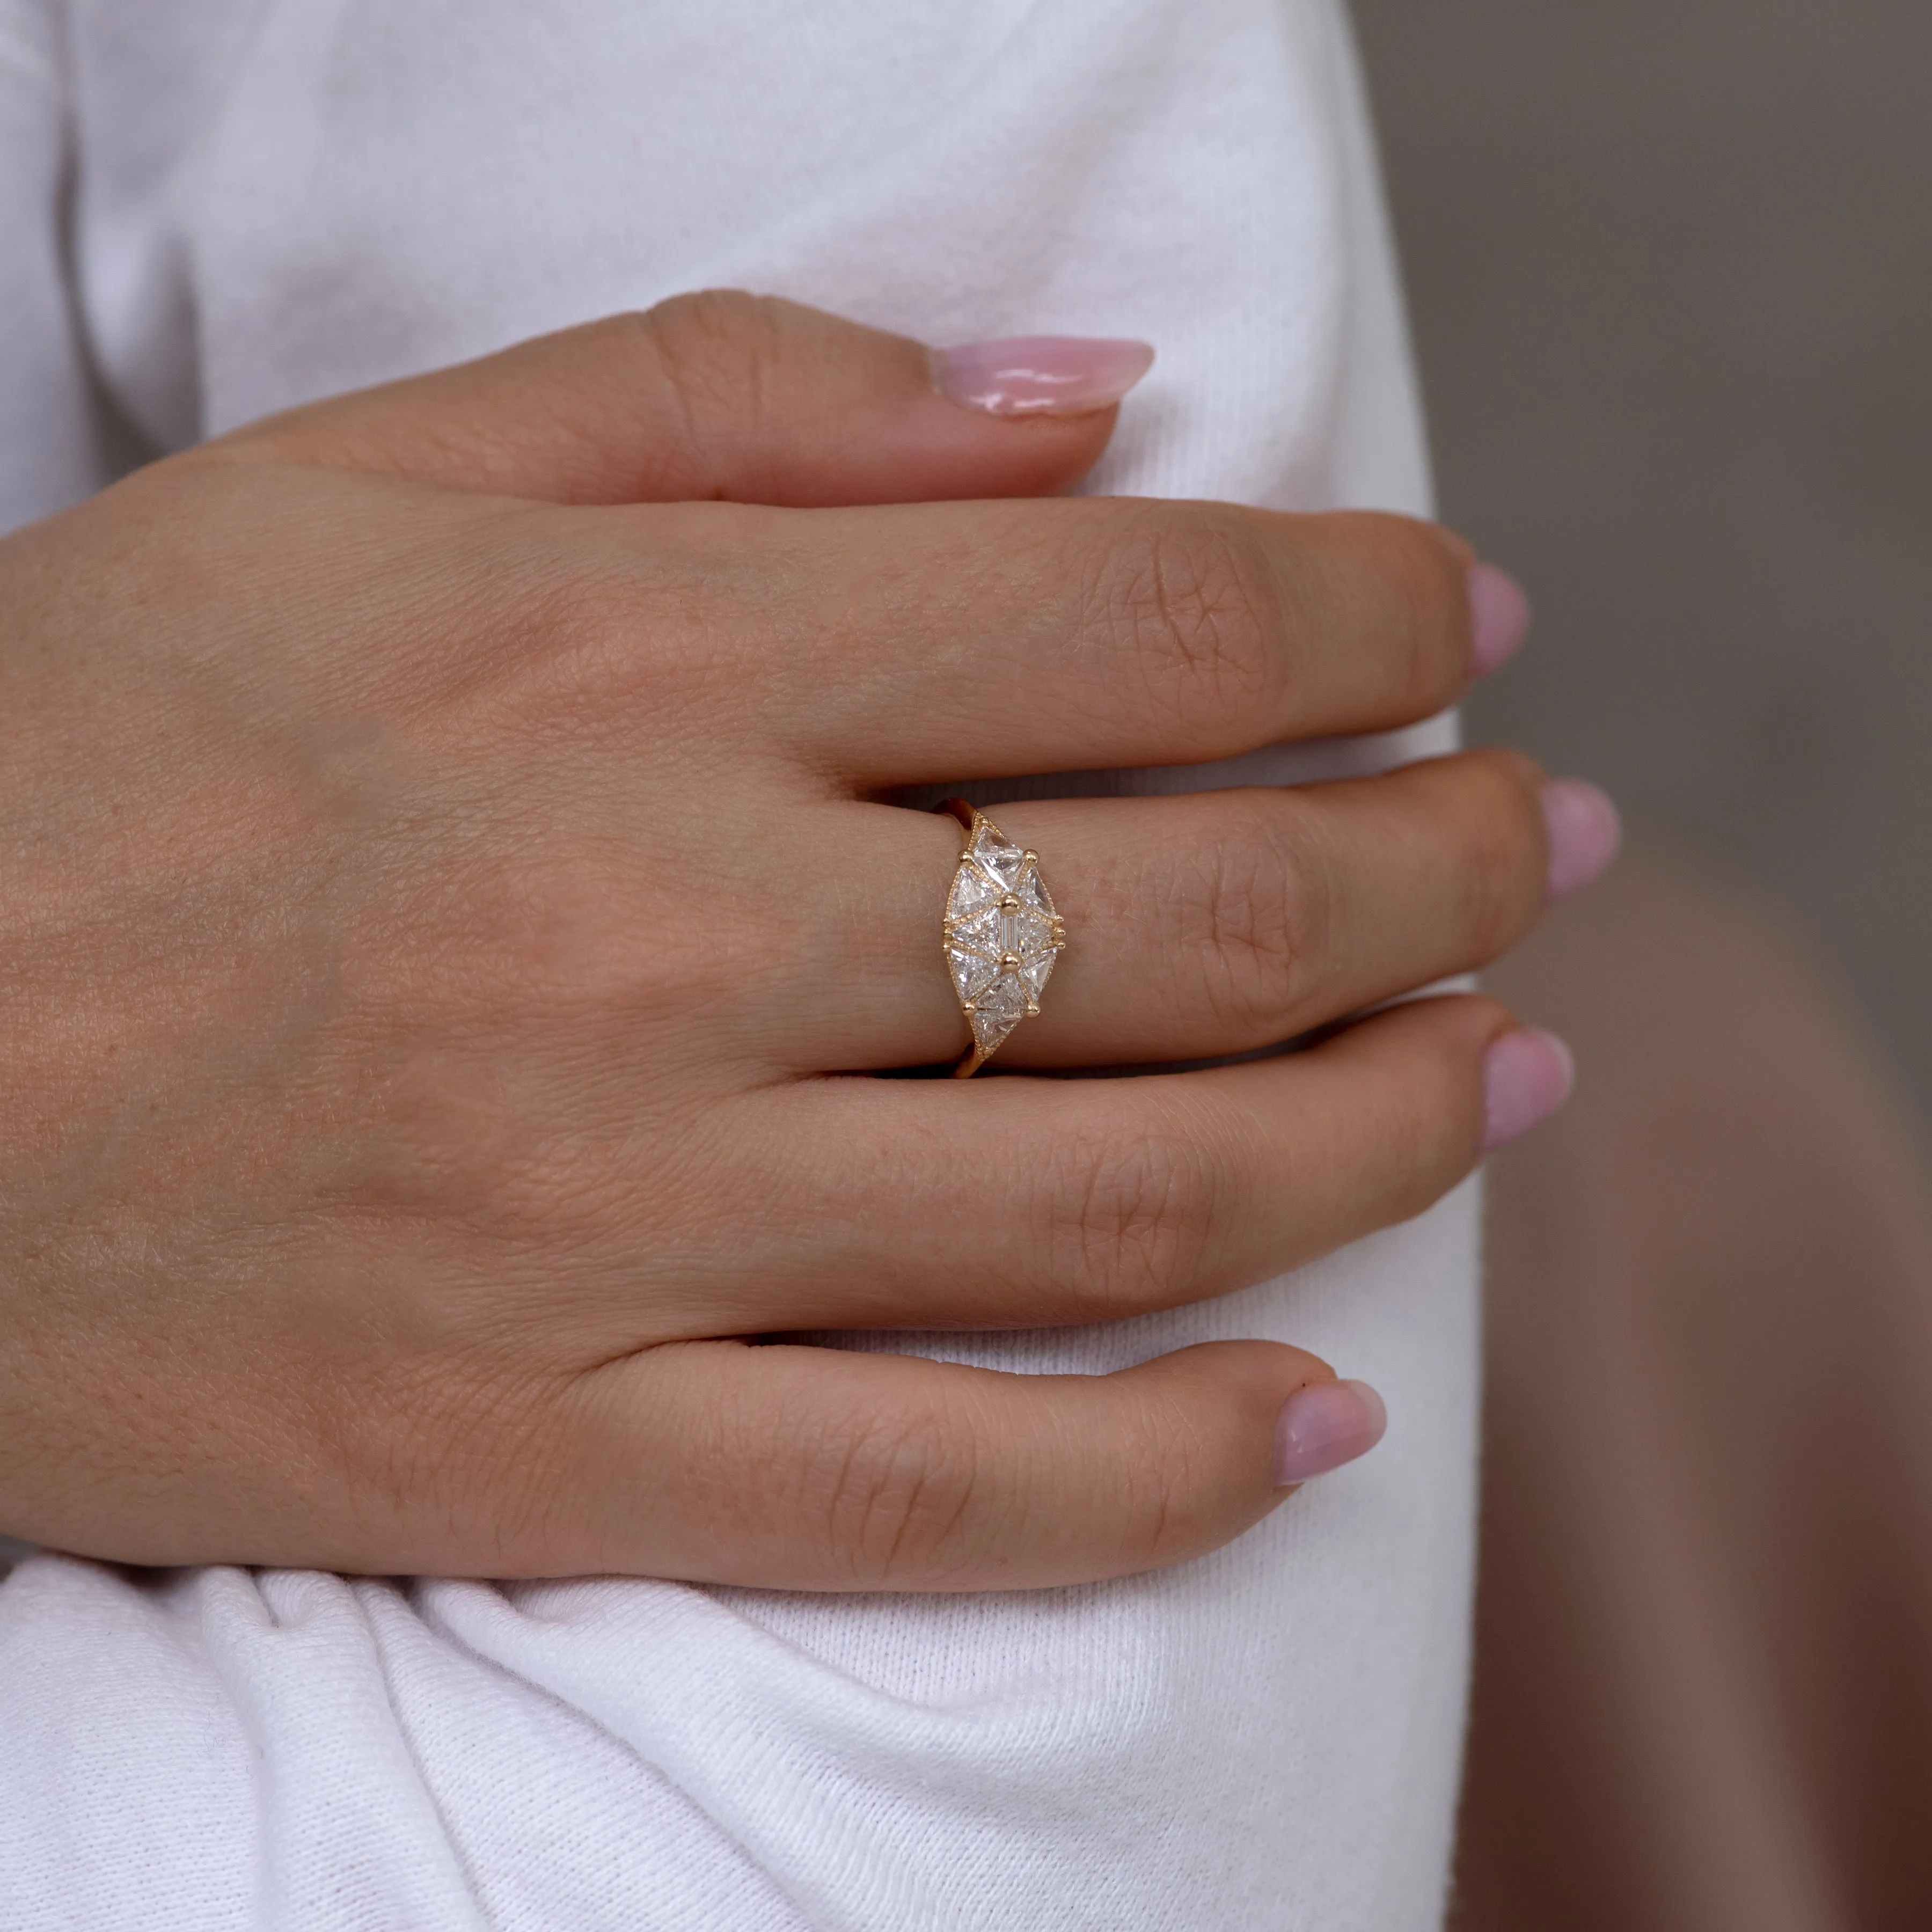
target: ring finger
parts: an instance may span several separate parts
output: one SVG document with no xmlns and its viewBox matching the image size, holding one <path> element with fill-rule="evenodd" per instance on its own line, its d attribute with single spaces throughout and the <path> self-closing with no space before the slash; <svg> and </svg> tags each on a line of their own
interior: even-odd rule
<svg viewBox="0 0 1932 1932">
<path fill-rule="evenodd" d="M 1249 788 L 1173 798 L 1032 802 L 994 808 L 991 815 L 1008 838 L 1034 849 L 1068 935 L 1034 1017 L 1017 1027 L 1000 1051 L 1000 1064 L 1016 1067 L 1144 1064 L 1216 1056 L 1262 1048 L 1494 958 L 1523 934 L 1546 904 L 1552 873 L 1577 869 L 1550 848 L 1546 786 L 1531 761 L 1511 752 L 1484 752 L 1429 760 L 1377 778 L 1284 789 Z M 856 922 L 844 896 L 826 902 L 839 926 L 844 998 L 814 1003 L 812 1023 L 788 1039 L 802 1071 L 927 1064 L 958 1054 L 967 1042 L 966 1022 L 942 958 L 938 921 L 960 838 L 953 820 L 856 805 L 835 809 L 868 814 L 870 836 L 845 837 L 846 879 L 865 910 Z M 1615 832 L 1607 802 L 1592 792 L 1604 856 Z"/>
</svg>

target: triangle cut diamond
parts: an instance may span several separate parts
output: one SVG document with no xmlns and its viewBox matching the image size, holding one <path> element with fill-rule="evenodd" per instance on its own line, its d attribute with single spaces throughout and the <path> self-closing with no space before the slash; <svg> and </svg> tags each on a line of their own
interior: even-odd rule
<svg viewBox="0 0 1932 1932">
<path fill-rule="evenodd" d="M 1012 845 L 989 822 L 982 818 L 976 826 L 969 849 L 970 856 L 1000 890 L 1011 891 L 1018 881 L 1025 860 L 1023 849 Z"/>
<path fill-rule="evenodd" d="M 961 1068 L 969 1072 L 998 1048 L 1022 1019 L 1034 1012 L 1065 940 L 1058 916 L 1031 854 L 1010 842 L 990 820 L 974 810 L 970 835 L 959 858 L 945 910 L 946 965 L 973 1033 L 975 1051 Z"/>
</svg>

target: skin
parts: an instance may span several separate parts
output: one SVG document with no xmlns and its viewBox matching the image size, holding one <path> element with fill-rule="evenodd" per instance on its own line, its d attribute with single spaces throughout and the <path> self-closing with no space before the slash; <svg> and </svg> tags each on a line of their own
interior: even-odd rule
<svg viewBox="0 0 1932 1932">
<path fill-rule="evenodd" d="M 1421 1210 L 1478 1159 L 1484 1051 L 1514 1022 L 1480 997 L 1413 1001 L 1283 1059 L 1131 1080 L 868 1081 L 867 1070 L 950 1060 L 967 1037 L 936 943 L 957 826 L 880 802 L 890 787 L 956 777 L 1210 759 L 1286 739 L 1398 727 L 1454 703 L 1470 676 L 1466 548 L 1413 520 L 1059 496 L 1104 448 L 1113 413 L 1013 422 L 939 397 L 919 346 L 780 303 L 696 297 L 265 422 L 160 464 L 0 545 L 0 820 L 7 828 L 0 1214 L 0 1527 L 99 1557 L 508 1576 L 617 1571 L 803 1588 L 1014 1587 L 1089 1580 L 1178 1561 L 1228 1540 L 1278 1504 L 1270 1445 L 1284 1399 L 1333 1371 L 1300 1350 L 1258 1341 L 1191 1348 L 1114 1376 L 1031 1377 L 748 1339 L 844 1326 L 1005 1328 L 1117 1318 L 1228 1292 Z M 1306 790 L 1014 805 L 998 822 L 1039 850 L 1075 943 L 1000 1067 L 1062 1069 L 1243 1052 L 1493 958 L 1538 916 L 1547 870 L 1534 766 L 1490 752 Z"/>
</svg>

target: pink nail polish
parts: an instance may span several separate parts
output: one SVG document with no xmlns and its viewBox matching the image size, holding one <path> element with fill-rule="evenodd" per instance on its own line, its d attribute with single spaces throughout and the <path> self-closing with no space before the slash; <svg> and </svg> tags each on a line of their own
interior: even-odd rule
<svg viewBox="0 0 1932 1932">
<path fill-rule="evenodd" d="M 935 350 L 932 356 L 934 384 L 940 393 L 956 403 L 1003 416 L 1073 416 L 1090 412 L 1116 404 L 1144 376 L 1155 358 L 1152 346 L 1136 340 L 1067 337 L 1032 337 L 1004 339 Z"/>
<path fill-rule="evenodd" d="M 1574 1080 L 1574 1058 L 1564 1042 L 1552 1034 L 1533 1028 L 1520 1028 L 1500 1036 L 1488 1048 L 1484 1063 L 1484 1126 L 1480 1148 L 1486 1152 L 1523 1134 L 1557 1112 L 1569 1097 Z"/>
<path fill-rule="evenodd" d="M 1381 1396 L 1372 1387 L 1360 1381 L 1346 1380 L 1304 1385 L 1286 1400 L 1277 1420 L 1274 1445 L 1274 1478 L 1278 1487 L 1299 1483 L 1360 1457 L 1376 1445 L 1386 1430 L 1387 1412 Z"/>
<path fill-rule="evenodd" d="M 1621 820 L 1614 803 L 1598 788 L 1580 779 L 1566 778 L 1546 782 L 1540 795 L 1546 826 L 1548 860 L 1548 894 L 1552 901 L 1562 898 L 1589 885 L 1609 867 L 1621 848 Z"/>
<path fill-rule="evenodd" d="M 1516 654 L 1526 639 L 1532 618 L 1528 597 L 1514 578 L 1493 565 L 1478 562 L 1468 573 L 1468 592 L 1471 613 L 1472 670 L 1478 677 L 1492 673 Z"/>
</svg>

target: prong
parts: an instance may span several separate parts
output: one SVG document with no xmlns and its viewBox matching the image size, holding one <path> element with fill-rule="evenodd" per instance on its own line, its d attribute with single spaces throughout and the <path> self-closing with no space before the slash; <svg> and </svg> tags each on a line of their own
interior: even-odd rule
<svg viewBox="0 0 1932 1932">
<path fill-rule="evenodd" d="M 1038 1017 L 1042 1010 L 1036 1001 L 1029 1001 L 1025 1008 L 1025 1015 L 1028 1017 Z"/>
</svg>

